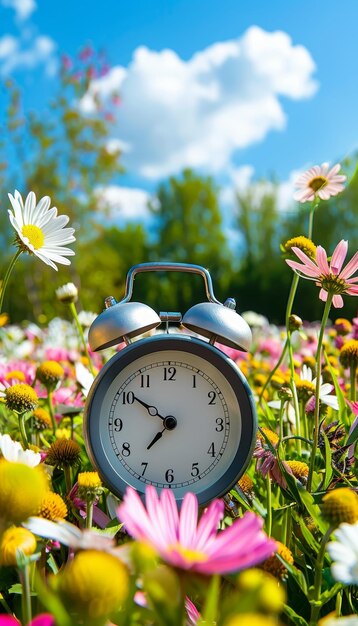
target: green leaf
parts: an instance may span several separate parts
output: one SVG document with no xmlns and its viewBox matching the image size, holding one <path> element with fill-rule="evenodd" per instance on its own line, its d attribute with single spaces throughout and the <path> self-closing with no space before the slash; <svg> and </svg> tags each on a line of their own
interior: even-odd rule
<svg viewBox="0 0 358 626">
<path fill-rule="evenodd" d="M 345 445 L 349 445 L 348 446 L 354 443 L 358 438 L 358 420 L 357 423 L 354 428 L 352 432 L 350 434 L 347 440 Z"/>
<path fill-rule="evenodd" d="M 343 587 L 344 586 L 340 583 L 336 583 L 334 586 L 328 589 L 320 595 L 320 599 L 323 605 L 324 604 L 331 600 Z"/>
<path fill-rule="evenodd" d="M 292 515 L 296 522 L 299 524 L 302 535 L 305 541 L 313 552 L 317 554 L 320 547 L 313 535 L 307 527 L 305 521 L 302 516 L 293 511 L 292 510 Z"/>
<path fill-rule="evenodd" d="M 322 490 L 326 491 L 331 481 L 332 476 L 333 472 L 332 465 L 332 455 L 329 441 L 323 429 L 322 428 L 321 433 L 324 440 L 325 450 L 325 474 L 324 481 L 322 486 Z"/>
<path fill-rule="evenodd" d="M 301 590 L 306 597 L 308 592 L 307 583 L 305 578 L 303 572 L 288 562 L 284 559 L 277 553 L 276 558 L 285 566 L 289 573 L 294 579 Z"/>
<path fill-rule="evenodd" d="M 284 612 L 292 621 L 292 622 L 298 626 L 308 626 L 308 622 L 302 617 L 297 614 L 292 608 L 287 605 L 284 605 Z"/>
</svg>

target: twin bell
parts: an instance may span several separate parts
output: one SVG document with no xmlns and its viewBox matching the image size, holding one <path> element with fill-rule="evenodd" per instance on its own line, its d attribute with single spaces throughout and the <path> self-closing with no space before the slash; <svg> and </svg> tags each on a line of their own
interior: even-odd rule
<svg viewBox="0 0 358 626">
<path fill-rule="evenodd" d="M 223 304 L 215 298 L 210 274 L 208 270 L 198 265 L 179 263 L 144 263 L 133 266 L 128 272 L 126 280 L 125 295 L 119 303 L 112 295 L 105 299 L 105 309 L 93 322 L 89 331 L 89 343 L 92 350 L 98 351 L 123 342 L 130 343 L 132 339 L 157 327 L 163 322 L 179 322 L 187 329 L 203 337 L 208 338 L 211 344 L 217 342 L 235 349 L 246 351 L 250 349 L 252 338 L 250 327 L 246 322 L 235 310 L 236 304 L 234 299 L 230 298 Z M 206 294 L 208 301 L 194 305 L 182 317 L 180 313 L 167 312 L 158 314 L 150 307 L 143 303 L 131 301 L 135 276 L 140 273 L 153 271 L 160 272 L 173 271 L 200 274 L 204 279 Z"/>
</svg>

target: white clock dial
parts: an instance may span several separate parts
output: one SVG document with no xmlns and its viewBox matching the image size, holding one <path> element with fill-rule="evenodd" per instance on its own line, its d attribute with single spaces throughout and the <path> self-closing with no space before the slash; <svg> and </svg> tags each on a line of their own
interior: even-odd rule
<svg viewBox="0 0 358 626">
<path fill-rule="evenodd" d="M 252 443 L 255 426 L 250 399 L 242 377 L 234 364 L 218 350 L 201 341 L 188 337 L 160 336 L 133 344 L 114 357 L 113 366 L 109 361 L 100 380 L 91 391 L 90 405 L 87 411 L 87 440 L 92 453 L 92 459 L 105 481 L 110 481 L 111 489 L 121 494 L 127 484 L 144 493 L 146 484 L 151 484 L 160 489 L 170 487 L 179 501 L 188 490 L 196 493 L 201 501 L 209 500 L 214 489 L 221 493 L 234 480 L 245 466 Z"/>
</svg>

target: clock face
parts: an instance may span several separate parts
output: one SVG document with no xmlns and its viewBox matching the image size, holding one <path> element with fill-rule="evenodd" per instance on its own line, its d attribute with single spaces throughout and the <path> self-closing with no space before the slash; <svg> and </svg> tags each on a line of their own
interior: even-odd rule
<svg viewBox="0 0 358 626">
<path fill-rule="evenodd" d="M 201 505 L 228 491 L 241 475 L 250 459 L 256 432 L 256 420 L 251 394 L 246 382 L 236 365 L 218 349 L 201 340 L 187 336 L 160 335 L 133 343 L 111 359 L 97 377 L 89 395 L 85 412 L 85 436 L 90 457 L 106 485 L 121 497 L 129 484 L 142 494 L 149 483 L 159 489 L 171 488 L 177 500 L 181 501 L 187 491 L 195 492 Z"/>
</svg>

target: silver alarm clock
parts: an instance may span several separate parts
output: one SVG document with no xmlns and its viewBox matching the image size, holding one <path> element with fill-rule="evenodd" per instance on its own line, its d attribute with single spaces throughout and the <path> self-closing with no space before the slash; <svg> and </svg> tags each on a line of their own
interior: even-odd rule
<svg viewBox="0 0 358 626">
<path fill-rule="evenodd" d="M 235 304 L 232 298 L 222 305 L 215 297 L 209 272 L 201 266 L 175 263 L 144 263 L 133 267 L 128 271 L 125 297 L 118 303 L 111 297 L 106 299 L 106 308 L 94 321 L 88 334 L 92 350 L 99 350 L 125 341 L 127 345 L 107 362 L 94 381 L 86 402 L 84 425 L 85 440 L 89 456 L 103 481 L 115 495 L 122 497 L 129 484 L 142 495 L 149 484 L 159 489 L 170 488 L 179 503 L 187 491 L 195 493 L 201 506 L 228 492 L 244 472 L 250 460 L 257 432 L 257 421 L 252 393 L 237 364 L 213 344 L 219 343 L 247 351 L 251 342 L 250 326 L 234 311 Z M 172 271 L 197 273 L 203 277 L 208 301 L 195 305 L 182 316 L 177 313 L 157 313 L 146 304 L 131 301 L 135 277 L 139 272 Z M 136 337 L 159 326 L 164 321 L 167 331 L 132 341 Z M 169 332 L 169 322 L 179 322 L 186 332 Z"/>
</svg>

